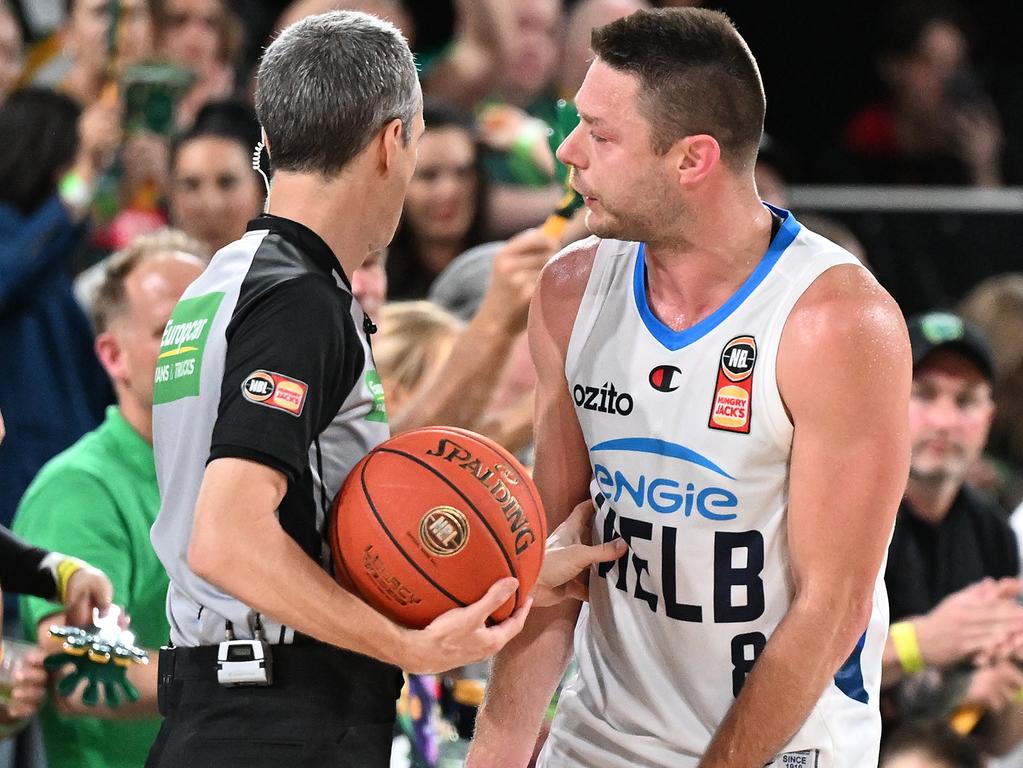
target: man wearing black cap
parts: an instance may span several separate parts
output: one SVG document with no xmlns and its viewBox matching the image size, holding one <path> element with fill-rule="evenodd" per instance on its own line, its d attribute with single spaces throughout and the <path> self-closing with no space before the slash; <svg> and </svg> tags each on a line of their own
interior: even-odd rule
<svg viewBox="0 0 1023 768">
<path fill-rule="evenodd" d="M 1020 565 L 1016 541 L 1003 510 L 964 481 L 985 446 L 994 413 L 992 383 L 994 372 L 992 353 L 980 332 L 952 313 L 931 312 L 908 320 L 914 367 L 909 421 L 912 450 L 910 475 L 892 539 L 885 576 L 892 624 L 884 656 L 883 685 L 886 689 L 901 683 L 894 696 L 901 701 L 900 715 L 923 714 L 942 716 L 971 712 L 975 715 L 956 721 L 965 731 L 982 712 L 989 713 L 976 734 L 991 736 L 990 745 L 1002 752 L 1023 736 L 1023 708 L 1014 703 L 1023 686 L 1023 673 L 1011 659 L 1000 658 L 1023 637 L 1023 609 L 1018 602 Z M 926 701 L 928 712 L 916 711 Z"/>
</svg>

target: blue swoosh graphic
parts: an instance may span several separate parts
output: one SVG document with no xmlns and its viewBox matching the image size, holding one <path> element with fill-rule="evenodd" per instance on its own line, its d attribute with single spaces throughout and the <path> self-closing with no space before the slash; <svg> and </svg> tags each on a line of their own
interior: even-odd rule
<svg viewBox="0 0 1023 768">
<path fill-rule="evenodd" d="M 619 438 L 599 443 L 591 448 L 591 452 L 609 450 L 639 452 L 665 456 L 696 464 L 731 480 L 736 479 L 709 459 L 691 449 L 679 444 L 652 438 Z"/>
</svg>

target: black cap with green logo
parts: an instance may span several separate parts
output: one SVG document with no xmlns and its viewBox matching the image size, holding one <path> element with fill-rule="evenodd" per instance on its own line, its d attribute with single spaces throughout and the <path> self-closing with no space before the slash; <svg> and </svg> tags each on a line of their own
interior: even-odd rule
<svg viewBox="0 0 1023 768">
<path fill-rule="evenodd" d="M 980 330 L 953 313 L 942 311 L 933 311 L 911 317 L 907 322 L 911 344 L 914 369 L 918 366 L 924 358 L 939 348 L 953 348 L 976 363 L 981 372 L 990 380 L 994 379 L 995 371 L 994 358 L 987 340 Z"/>
</svg>

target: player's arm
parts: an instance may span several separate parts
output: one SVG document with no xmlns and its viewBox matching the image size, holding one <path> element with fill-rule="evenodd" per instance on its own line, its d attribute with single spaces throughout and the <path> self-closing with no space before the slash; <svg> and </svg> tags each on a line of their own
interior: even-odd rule
<svg viewBox="0 0 1023 768">
<path fill-rule="evenodd" d="M 779 388 L 794 423 L 787 526 L 794 597 L 791 607 L 768 642 L 699 765 L 703 768 L 765 765 L 799 729 L 867 627 L 872 608 L 873 591 L 908 474 L 909 449 L 907 423 L 911 365 L 906 328 L 896 303 L 861 269 L 842 266 L 828 271 L 801 297 L 788 320 L 780 344 L 777 366 Z"/>
<path fill-rule="evenodd" d="M 458 336 L 446 361 L 422 388 L 420 394 L 391 420 L 393 434 L 422 426 L 449 425 L 480 429 L 481 420 L 490 401 L 515 340 L 524 328 L 529 305 L 540 270 L 556 251 L 557 242 L 537 230 L 528 230 L 511 239 L 495 254 L 491 274 L 491 281 L 478 312 Z"/>
<path fill-rule="evenodd" d="M 528 334 L 538 378 L 536 397 L 536 459 L 534 477 L 547 513 L 550 531 L 559 526 L 579 503 L 587 499 L 591 473 L 587 451 L 574 410 L 564 372 L 565 351 L 592 260 L 592 248 L 561 255 L 544 269 L 530 310 Z M 495 658 L 484 702 L 477 716 L 475 736 L 467 762 L 467 768 L 511 768 L 528 764 L 545 711 L 571 655 L 572 635 L 581 603 L 571 600 L 551 607 L 533 610 L 522 633 Z"/>
</svg>

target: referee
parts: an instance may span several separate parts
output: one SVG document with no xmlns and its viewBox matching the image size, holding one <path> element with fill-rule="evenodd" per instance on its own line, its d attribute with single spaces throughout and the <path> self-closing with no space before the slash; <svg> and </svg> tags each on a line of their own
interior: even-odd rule
<svg viewBox="0 0 1023 768">
<path fill-rule="evenodd" d="M 183 295 L 163 334 L 154 395 L 154 447 L 162 504 L 151 539 L 171 578 L 168 607 L 173 647 L 160 653 L 160 703 L 166 719 L 146 764 L 151 766 L 388 766 L 400 666 L 415 673 L 439 671 L 488 657 L 520 630 L 527 606 L 502 624 L 487 628 L 486 617 L 513 593 L 515 579 L 500 580 L 478 603 L 446 613 L 421 632 L 402 629 L 338 586 L 331 577 L 325 534 L 330 502 L 353 465 L 389 433 L 366 332 L 373 327 L 351 294 L 350 276 L 369 254 L 386 246 L 395 231 L 423 128 L 421 91 L 409 47 L 394 26 L 363 13 L 337 12 L 307 18 L 284 30 L 266 51 L 258 72 L 256 103 L 275 173 L 266 215 L 253 221 L 242 238 L 219 251 L 206 271 Z"/>
</svg>

